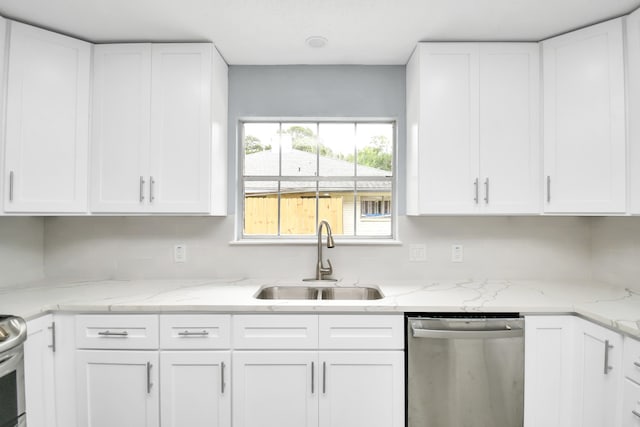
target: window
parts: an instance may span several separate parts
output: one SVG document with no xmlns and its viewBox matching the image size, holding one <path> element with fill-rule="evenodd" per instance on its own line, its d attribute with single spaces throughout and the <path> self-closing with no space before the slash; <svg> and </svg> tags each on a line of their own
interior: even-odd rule
<svg viewBox="0 0 640 427">
<path fill-rule="evenodd" d="M 240 206 L 238 212 L 242 212 L 239 227 L 241 239 L 281 238 L 292 239 L 315 236 L 318 222 L 323 219 L 330 223 L 334 236 L 356 239 L 393 239 L 394 219 L 393 213 L 395 122 L 391 121 L 315 121 L 311 122 L 281 121 L 246 121 L 241 124 L 241 141 Z"/>
</svg>

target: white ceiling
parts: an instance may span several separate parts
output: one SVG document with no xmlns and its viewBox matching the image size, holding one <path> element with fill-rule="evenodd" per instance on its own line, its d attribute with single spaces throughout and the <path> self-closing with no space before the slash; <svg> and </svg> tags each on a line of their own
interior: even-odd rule
<svg viewBox="0 0 640 427">
<path fill-rule="evenodd" d="M 405 64 L 417 41 L 537 41 L 563 32 L 624 14 L 640 6 L 640 0 L 54 0 L 0 0 L 0 14 L 15 19 L 79 37 L 94 42 L 155 41 L 213 41 L 229 64 Z M 328 39 L 327 47 L 315 49 L 305 46 L 305 38 L 318 34 Z"/>
</svg>

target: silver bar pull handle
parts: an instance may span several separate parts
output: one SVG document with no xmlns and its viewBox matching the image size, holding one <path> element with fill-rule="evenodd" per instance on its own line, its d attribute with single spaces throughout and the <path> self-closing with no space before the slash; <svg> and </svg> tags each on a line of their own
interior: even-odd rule
<svg viewBox="0 0 640 427">
<path fill-rule="evenodd" d="M 140 176 L 139 183 L 139 201 L 142 203 L 144 200 L 144 189 L 145 181 L 143 176 Z"/>
<path fill-rule="evenodd" d="M 51 348 L 53 353 L 57 352 L 56 351 L 56 329 L 55 322 L 52 322 L 48 329 L 51 330 L 51 344 L 47 347 Z"/>
<path fill-rule="evenodd" d="M 412 333 L 413 337 L 418 338 L 452 339 L 484 339 L 507 338 L 515 338 L 523 336 L 523 329 L 485 330 L 450 330 L 428 329 L 424 329 L 412 327 Z"/>
<path fill-rule="evenodd" d="M 323 373 L 322 380 L 323 378 L 322 393 L 325 394 L 326 394 L 326 362 L 323 362 Z"/>
<path fill-rule="evenodd" d="M 12 202 L 14 198 L 14 171 L 10 171 L 9 174 L 9 201 Z"/>
<path fill-rule="evenodd" d="M 485 196 L 484 200 L 487 205 L 489 202 L 489 178 L 487 177 L 484 184 L 485 186 Z"/>
<path fill-rule="evenodd" d="M 149 362 L 146 363 L 147 381 L 147 394 L 150 394 L 151 392 L 152 385 L 153 385 L 151 381 L 151 374 L 152 364 Z"/>
<path fill-rule="evenodd" d="M 225 368 L 226 366 L 224 362 L 221 362 L 221 394 L 224 394 L 225 392 Z"/>
<path fill-rule="evenodd" d="M 609 340 L 605 340 L 604 345 L 605 345 L 604 362 L 604 374 L 607 375 L 614 368 L 611 366 L 609 366 L 609 350 L 614 348 L 613 347 L 613 346 L 609 344 Z"/>
<path fill-rule="evenodd" d="M 312 360 L 311 365 L 311 393 L 314 394 L 315 392 L 315 364 Z"/>
<path fill-rule="evenodd" d="M 128 332 L 127 331 L 119 332 L 112 332 L 108 330 L 99 332 L 98 333 L 99 336 L 112 337 L 126 337 L 128 336 Z"/>
<path fill-rule="evenodd" d="M 179 331 L 178 335 L 183 337 L 198 336 L 208 336 L 209 334 L 209 332 L 205 330 L 198 332 L 193 332 L 185 330 L 186 331 L 180 332 Z"/>
<path fill-rule="evenodd" d="M 636 411 L 637 410 L 632 410 L 632 414 L 639 418 L 640 418 L 640 412 Z"/>
<path fill-rule="evenodd" d="M 551 180 L 550 176 L 547 176 L 547 203 L 550 203 L 551 199 Z"/>
<path fill-rule="evenodd" d="M 149 195 L 150 199 L 149 199 L 151 203 L 155 201 L 154 190 L 155 181 L 153 177 L 154 176 L 150 176 L 150 188 L 149 192 L 150 196 Z"/>
<path fill-rule="evenodd" d="M 476 178 L 474 182 L 474 201 L 477 205 L 479 201 L 479 178 Z"/>
</svg>

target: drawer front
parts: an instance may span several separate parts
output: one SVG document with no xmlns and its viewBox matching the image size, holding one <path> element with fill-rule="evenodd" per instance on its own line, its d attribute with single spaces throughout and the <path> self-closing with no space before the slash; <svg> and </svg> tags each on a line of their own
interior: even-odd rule
<svg viewBox="0 0 640 427">
<path fill-rule="evenodd" d="M 76 316 L 76 347 L 82 349 L 157 349 L 159 341 L 158 320 L 158 315 L 80 315 Z"/>
<path fill-rule="evenodd" d="M 230 349 L 231 315 L 160 315 L 160 347 L 163 349 Z"/>
<path fill-rule="evenodd" d="M 404 349 L 404 323 L 402 315 L 319 315 L 319 341 L 320 349 Z"/>
<path fill-rule="evenodd" d="M 624 379 L 624 383 L 623 409 L 622 426 L 625 427 L 640 427 L 640 385 L 628 379 Z"/>
<path fill-rule="evenodd" d="M 238 349 L 318 349 L 318 315 L 238 315 L 233 317 L 233 348 Z"/>
<path fill-rule="evenodd" d="M 629 378 L 640 384 L 640 341 L 625 336 L 624 347 L 624 375 Z"/>
</svg>

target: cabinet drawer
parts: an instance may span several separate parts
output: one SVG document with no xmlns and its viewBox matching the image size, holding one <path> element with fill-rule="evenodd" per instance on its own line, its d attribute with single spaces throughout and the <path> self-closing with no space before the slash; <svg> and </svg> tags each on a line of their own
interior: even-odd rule
<svg viewBox="0 0 640 427">
<path fill-rule="evenodd" d="M 319 349 L 404 349 L 404 337 L 403 316 L 393 315 L 319 315 Z"/>
<path fill-rule="evenodd" d="M 625 379 L 623 401 L 623 406 L 622 427 L 640 427 L 640 385 L 628 379 Z"/>
<path fill-rule="evenodd" d="M 226 349 L 230 348 L 230 330 L 231 326 L 230 315 L 160 315 L 160 347 L 163 349 Z"/>
<path fill-rule="evenodd" d="M 318 349 L 318 315 L 239 315 L 233 317 L 233 345 L 235 349 Z"/>
<path fill-rule="evenodd" d="M 76 347 L 83 349 L 158 349 L 158 315 L 112 315 L 76 315 Z"/>
<path fill-rule="evenodd" d="M 623 362 L 624 366 L 624 375 L 638 383 L 640 383 L 640 341 L 625 336 L 624 347 L 624 358 Z"/>
</svg>

